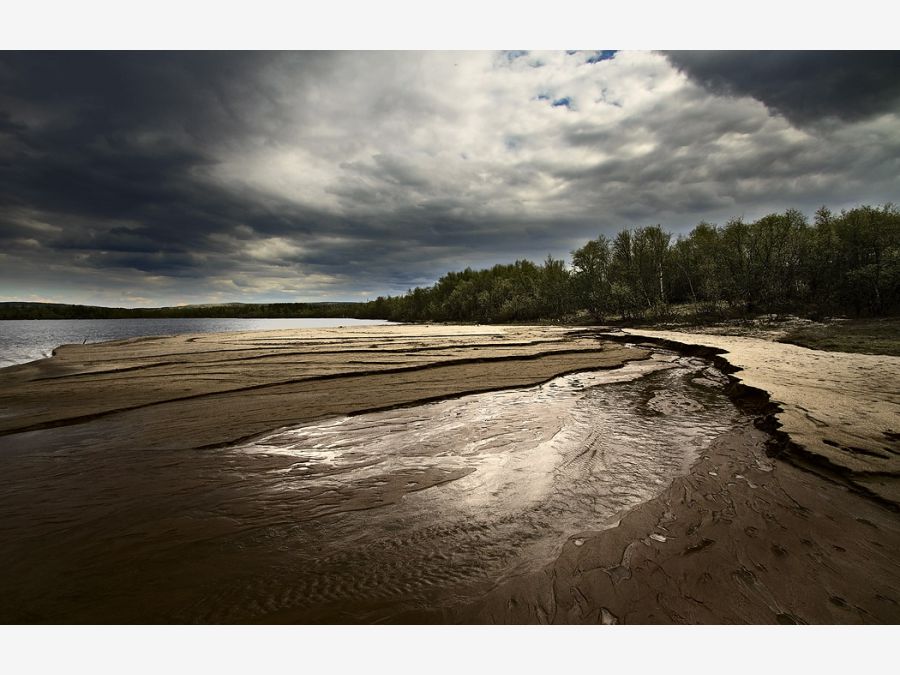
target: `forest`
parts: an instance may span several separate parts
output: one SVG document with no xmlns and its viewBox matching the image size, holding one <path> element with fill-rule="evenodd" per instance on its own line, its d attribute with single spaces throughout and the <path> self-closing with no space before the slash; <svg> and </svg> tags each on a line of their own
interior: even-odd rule
<svg viewBox="0 0 900 675">
<path fill-rule="evenodd" d="M 494 323 L 544 321 L 582 322 L 595 321 L 651 322 L 675 318 L 702 320 L 770 314 L 792 313 L 813 318 L 827 316 L 882 316 L 896 314 L 900 306 L 900 210 L 892 204 L 874 207 L 865 205 L 835 213 L 823 206 L 815 214 L 813 224 L 797 209 L 770 214 L 751 223 L 735 218 L 721 226 L 700 222 L 689 234 L 675 237 L 658 225 L 621 230 L 613 239 L 600 235 L 572 252 L 571 265 L 548 256 L 540 265 L 526 259 L 481 270 L 468 269 L 443 275 L 432 287 L 413 289 L 401 296 L 380 298 L 356 307 L 353 316 L 398 321 L 454 321 Z"/>
</svg>

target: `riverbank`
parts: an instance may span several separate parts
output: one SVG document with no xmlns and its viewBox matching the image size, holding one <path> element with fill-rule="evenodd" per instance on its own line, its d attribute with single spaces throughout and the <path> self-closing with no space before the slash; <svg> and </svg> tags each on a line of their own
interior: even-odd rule
<svg viewBox="0 0 900 675">
<path fill-rule="evenodd" d="M 892 623 L 900 620 L 900 556 L 898 514 L 891 507 L 895 468 L 890 458 L 843 450 L 883 438 L 885 421 L 895 420 L 897 358 L 828 354 L 752 338 L 633 331 L 604 337 L 596 329 L 497 326 L 404 326 L 140 338 L 96 345 L 62 346 L 52 358 L 0 371 L 0 466 L 10 487 L 0 496 L 0 619 L 10 622 L 204 622 L 361 620 L 300 609 L 310 590 L 299 591 L 302 576 L 325 601 L 352 592 L 365 569 L 375 590 L 387 583 L 366 560 L 343 555 L 315 564 L 347 581 L 326 589 L 297 557 L 327 540 L 344 513 L 382 513 L 383 506 L 432 497 L 438 486 L 457 485 L 459 494 L 451 503 L 474 508 L 467 535 L 481 552 L 493 544 L 490 530 L 476 527 L 477 508 L 463 479 L 479 478 L 466 460 L 455 469 L 421 467 L 419 458 L 441 453 L 420 447 L 414 432 L 395 473 L 385 473 L 355 450 L 342 450 L 350 470 L 363 470 L 366 495 L 350 497 L 338 483 L 306 496 L 297 482 L 310 469 L 337 478 L 333 459 L 299 462 L 295 452 L 281 452 L 270 432 L 306 422 L 312 439 L 333 433 L 328 419 L 447 399 L 443 424 L 453 430 L 456 397 L 546 383 L 562 373 L 644 366 L 650 352 L 609 341 L 665 343 L 687 353 L 715 352 L 740 386 L 754 390 L 764 430 L 747 421 L 725 426 L 701 457 L 655 496 L 622 514 L 618 525 L 601 531 L 567 526 L 560 554 L 540 570 L 507 575 L 495 585 L 479 582 L 477 598 L 431 610 L 395 612 L 379 607 L 375 616 L 395 622 L 620 623 Z M 773 436 L 768 432 L 781 423 L 781 430 L 795 446 L 836 465 L 834 471 L 770 457 Z M 421 564 L 466 584 L 454 551 L 424 551 Z M 490 432 L 497 423 L 489 406 L 473 402 L 471 413 Z M 429 416 L 407 420 L 402 414 L 388 421 L 400 430 L 417 424 L 427 431 Z M 366 414 L 355 419 L 368 444 L 380 442 Z M 390 554 L 409 568 L 411 541 L 397 542 Z M 528 486 L 547 477 L 547 466 L 507 485 Z M 412 540 L 416 546 L 447 534 L 439 529 Z M 516 403 L 502 426 L 515 434 Z M 234 452 L 234 443 L 256 440 L 253 451 Z M 552 424 L 535 436 L 555 438 Z M 635 405 L 648 404 L 636 391 Z"/>
<path fill-rule="evenodd" d="M 779 341 L 819 350 L 888 355 L 900 357 L 900 318 L 891 317 L 878 319 L 833 320 L 827 323 L 812 323 L 786 331 Z"/>
<path fill-rule="evenodd" d="M 0 470 L 7 486 L 0 494 L 0 621 L 11 623 L 208 623 L 276 620 L 279 610 L 346 597 L 345 609 L 358 609 L 361 579 L 367 594 L 388 592 L 396 602 L 409 595 L 405 583 L 424 590 L 462 584 L 471 592 L 472 580 L 483 576 L 484 532 L 466 518 L 454 525 L 457 495 L 481 458 L 479 435 L 469 438 L 453 404 L 469 392 L 518 391 L 568 372 L 617 371 L 629 361 L 642 364 L 649 354 L 574 331 L 534 328 L 385 326 L 369 328 L 251 332 L 134 339 L 111 343 L 61 346 L 54 357 L 0 371 Z M 306 423 L 327 434 L 335 419 L 361 427 L 359 448 L 346 448 L 346 437 L 312 440 L 298 451 L 271 449 L 264 437 L 283 427 Z M 397 523 L 426 532 L 397 549 L 390 523 L 398 507 L 435 494 L 450 501 L 443 508 L 426 508 Z M 415 412 L 423 401 L 447 400 L 443 435 L 463 434 L 449 454 L 426 447 L 432 412 Z M 503 428 L 522 437 L 518 406 L 471 405 L 470 417 L 490 435 L 495 430 L 487 409 L 505 410 L 511 421 Z M 468 542 L 472 560 L 465 562 L 440 546 L 449 539 Z M 389 428 L 409 431 L 406 451 L 399 452 L 385 435 Z M 543 430 L 519 440 L 527 444 L 553 435 L 560 422 L 551 417 Z M 376 533 L 375 550 L 355 548 L 353 533 L 368 532 Z M 428 529 L 430 516 L 445 517 L 451 528 Z M 328 621 L 321 611 L 309 611 L 304 620 Z M 349 612 L 339 621 L 368 620 Z M 453 457 L 471 445 L 473 457 Z M 505 441 L 497 447 L 516 449 L 520 443 Z"/>
<path fill-rule="evenodd" d="M 176 318 L 172 319 L 155 318 L 119 319 L 68 319 L 0 320 L 0 369 L 50 357 L 56 347 L 66 344 L 80 345 L 137 338 L 207 333 L 238 332 L 308 328 L 350 327 L 372 325 L 386 325 L 385 321 L 367 320 L 315 318 L 303 319 L 256 319 Z"/>
</svg>

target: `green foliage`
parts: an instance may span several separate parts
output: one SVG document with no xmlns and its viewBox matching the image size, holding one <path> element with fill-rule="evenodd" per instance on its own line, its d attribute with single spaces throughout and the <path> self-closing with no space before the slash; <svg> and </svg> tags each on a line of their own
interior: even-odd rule
<svg viewBox="0 0 900 675">
<path fill-rule="evenodd" d="M 451 272 L 440 278 L 435 285 L 427 289 L 417 288 L 400 297 L 381 297 L 361 307 L 362 313 L 354 315 L 360 318 L 384 318 L 396 321 L 436 321 L 519 322 L 559 319 L 576 308 L 571 276 L 563 261 L 549 258 L 540 266 L 524 259 L 508 265 L 497 265 L 489 269 L 474 271 L 469 268 L 461 272 Z"/>
<path fill-rule="evenodd" d="M 580 313 L 596 320 L 657 320 L 672 316 L 672 305 L 690 303 L 697 315 L 708 316 L 726 311 L 738 315 L 791 312 L 814 315 L 849 312 L 858 315 L 885 315 L 900 310 L 900 212 L 891 204 L 880 207 L 862 206 L 836 215 L 824 207 L 817 211 L 813 227 L 797 209 L 767 215 L 750 224 L 736 218 L 719 227 L 702 221 L 688 235 L 675 239 L 659 225 L 620 231 L 611 241 L 602 235 L 572 252 L 571 268 L 550 257 L 540 266 L 525 260 L 484 270 L 448 273 L 429 289 L 418 288 L 401 297 L 381 298 L 364 306 L 367 316 L 403 321 L 457 321 L 502 322 L 557 321 Z"/>
</svg>

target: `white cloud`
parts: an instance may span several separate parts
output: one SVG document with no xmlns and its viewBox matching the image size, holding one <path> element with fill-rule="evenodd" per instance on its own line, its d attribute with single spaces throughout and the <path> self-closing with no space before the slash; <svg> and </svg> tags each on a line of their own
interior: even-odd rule
<svg viewBox="0 0 900 675">
<path fill-rule="evenodd" d="M 321 76 L 296 78 L 291 60 L 270 65 L 265 79 L 278 93 L 278 126 L 270 127 L 267 142 L 231 146 L 221 156 L 212 178 L 231 188 L 239 187 L 342 217 L 390 224 L 393 216 L 419 211 L 467 221 L 569 220 L 610 230 L 630 223 L 637 216 L 688 223 L 729 208 L 751 209 L 765 190 L 774 189 L 766 204 L 803 205 L 824 197 L 840 182 L 827 177 L 845 162 L 884 161 L 885 143 L 897 146 L 897 117 L 883 117 L 880 130 L 860 133 L 853 127 L 840 127 L 825 138 L 797 130 L 753 99 L 714 96 L 691 82 L 658 53 L 620 52 L 614 59 L 589 64 L 584 53 L 534 53 L 512 60 L 499 53 L 387 53 L 334 55 Z M 796 173 L 795 184 L 784 183 L 784 170 Z M 565 98 L 570 105 L 552 105 Z"/>
<path fill-rule="evenodd" d="M 245 248 L 247 255 L 256 260 L 267 262 L 276 262 L 286 260 L 295 257 L 304 252 L 303 248 L 292 241 L 282 237 L 271 237 L 273 238 L 258 239 L 248 244 Z"/>
<path fill-rule="evenodd" d="M 516 215 L 528 204 L 530 215 L 553 215 L 559 206 L 554 198 L 565 186 L 557 170 L 594 167 L 615 152 L 639 156 L 653 150 L 654 142 L 643 138 L 623 149 L 617 138 L 616 128 L 627 120 L 639 119 L 662 100 L 689 85 L 660 55 L 641 53 L 622 54 L 613 60 L 588 65 L 585 54 L 552 53 L 532 55 L 511 61 L 495 53 L 338 55 L 326 78 L 305 80 L 293 89 L 289 63 L 273 69 L 268 76 L 281 93 L 282 124 L 267 143 L 229 148 L 213 176 L 228 185 L 243 185 L 308 207 L 333 209 L 340 215 L 368 216 L 445 199 L 461 203 L 465 211 L 503 216 Z M 579 129 L 610 133 L 610 147 L 570 145 L 565 135 Z M 572 106 L 552 105 L 565 97 Z M 544 65 L 532 67 L 536 59 Z"/>
</svg>

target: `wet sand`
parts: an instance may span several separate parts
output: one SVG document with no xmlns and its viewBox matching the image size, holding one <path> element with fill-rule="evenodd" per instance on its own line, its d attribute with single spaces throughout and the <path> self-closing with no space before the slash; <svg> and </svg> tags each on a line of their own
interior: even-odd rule
<svg viewBox="0 0 900 675">
<path fill-rule="evenodd" d="M 60 348 L 55 358 L 0 371 L 0 465 L 7 487 L 0 495 L 0 562 L 7 572 L 0 584 L 0 620 L 8 622 L 283 622 L 768 623 L 891 623 L 900 620 L 900 523 L 888 490 L 869 490 L 864 468 L 770 458 L 774 436 L 757 428 L 771 409 L 728 403 L 720 374 L 702 362 L 680 357 L 678 369 L 656 369 L 650 351 L 599 340 L 596 330 L 533 327 L 392 326 L 388 327 L 187 336 Z M 871 402 L 895 406 L 891 362 L 867 372 L 868 388 L 841 387 L 840 358 L 819 388 L 844 416 L 836 416 L 800 388 L 778 400 L 813 412 L 821 440 L 884 432 L 874 423 L 853 425 Z M 758 375 L 772 359 L 762 345 L 724 355 L 746 369 L 733 375 L 773 389 L 805 383 L 803 353 L 792 361 L 790 377 L 778 381 Z M 805 427 L 789 427 L 782 428 L 798 449 L 818 447 Z M 884 463 L 878 484 L 890 482 L 892 466 Z M 560 374 L 599 371 L 594 379 Z"/>
<path fill-rule="evenodd" d="M 729 432 L 717 440 L 687 477 L 677 479 L 664 494 L 626 514 L 618 527 L 601 532 L 578 533 L 569 538 L 559 558 L 539 572 L 506 582 L 456 615 L 425 614 L 409 617 L 410 621 L 448 621 L 489 623 L 758 624 L 894 624 L 900 620 L 900 574 L 897 563 L 900 552 L 900 520 L 895 512 L 816 475 L 766 456 L 767 435 L 751 425 Z"/>
</svg>

